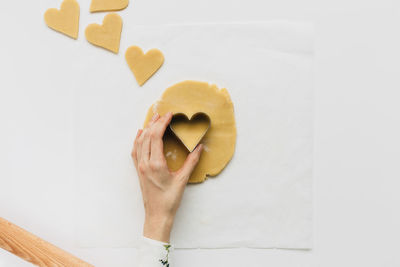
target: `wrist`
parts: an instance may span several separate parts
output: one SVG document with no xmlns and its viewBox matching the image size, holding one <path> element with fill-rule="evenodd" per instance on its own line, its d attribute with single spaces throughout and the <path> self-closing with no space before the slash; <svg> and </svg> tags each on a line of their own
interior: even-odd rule
<svg viewBox="0 0 400 267">
<path fill-rule="evenodd" d="M 143 233 L 145 237 L 167 243 L 171 242 L 170 241 L 170 233 L 172 229 L 174 218 L 171 216 L 146 216 L 144 224 Z"/>
</svg>

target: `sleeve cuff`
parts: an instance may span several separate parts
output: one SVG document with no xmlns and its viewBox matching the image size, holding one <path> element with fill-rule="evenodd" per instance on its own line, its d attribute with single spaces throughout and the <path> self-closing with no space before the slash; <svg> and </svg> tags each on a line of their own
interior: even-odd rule
<svg viewBox="0 0 400 267">
<path fill-rule="evenodd" d="M 142 236 L 143 242 L 149 245 L 158 246 L 170 245 L 169 243 L 165 243 L 160 241 L 148 238 L 144 236 Z"/>
<path fill-rule="evenodd" d="M 139 266 L 144 267 L 169 266 L 170 261 L 169 258 L 169 253 L 173 250 L 172 246 L 168 243 L 163 242 L 151 239 L 143 236 L 141 244 L 139 251 Z"/>
</svg>

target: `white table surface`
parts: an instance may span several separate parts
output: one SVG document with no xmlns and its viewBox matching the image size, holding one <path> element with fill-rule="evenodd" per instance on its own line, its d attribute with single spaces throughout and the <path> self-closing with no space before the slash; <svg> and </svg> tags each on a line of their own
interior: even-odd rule
<svg viewBox="0 0 400 267">
<path fill-rule="evenodd" d="M 259 21 L 281 19 L 313 21 L 316 27 L 315 95 L 315 150 L 314 247 L 313 251 L 244 249 L 192 250 L 175 250 L 175 266 L 331 266 L 400 266 L 398 241 L 400 237 L 399 189 L 400 183 L 400 65 L 400 2 L 396 0 L 339 0 L 335 1 L 313 0 L 283 0 L 277 1 L 255 0 L 168 0 L 131 0 L 128 22 L 147 25 L 154 24 L 175 23 Z M 20 150 L 24 154 L 14 155 L 0 154 L 0 161 L 6 164 L 0 167 L 0 215 L 55 244 L 98 266 L 132 266 L 136 255 L 135 249 L 77 249 L 73 243 L 73 219 L 67 215 L 73 213 L 68 191 L 73 185 L 69 179 L 55 178 L 54 184 L 43 185 L 39 182 L 53 172 L 42 170 L 46 165 L 37 153 L 38 148 L 46 144 L 46 136 L 39 130 L 26 123 L 15 125 L 1 125 L 0 127 L 13 127 L 19 131 L 31 130 L 30 138 L 25 139 Z M 0 266 L 31 266 L 7 252 L 0 250 Z M 5 175 L 10 164 L 21 165 L 20 172 L 13 173 L 13 179 L 9 180 Z M 59 1 L 42 0 L 39 5 L 41 10 L 48 5 Z M 13 114 L 18 119 L 25 120 L 31 114 Z M 9 105 L 18 105 L 16 97 L 7 101 Z M 3 104 L 1 116 L 8 116 Z M 5 43 L 7 36 L 2 33 L 0 40 Z M 4 97 L 6 88 L 2 87 L 0 92 Z M 81 5 L 88 4 L 89 0 L 81 1 Z M 39 216 L 42 212 L 53 216 Z M 7 151 L 7 139 L 3 141 Z M 46 110 L 40 110 L 41 114 L 46 114 Z M 2 23 L 0 29 L 8 26 Z"/>
</svg>

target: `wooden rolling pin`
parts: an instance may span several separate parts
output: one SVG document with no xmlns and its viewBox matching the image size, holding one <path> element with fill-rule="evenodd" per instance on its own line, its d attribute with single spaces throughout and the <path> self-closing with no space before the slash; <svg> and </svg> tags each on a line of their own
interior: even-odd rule
<svg viewBox="0 0 400 267">
<path fill-rule="evenodd" d="M 65 251 L 49 243 L 0 217 L 0 247 L 27 261 L 39 266 L 48 267 L 48 266 L 83 267 L 94 266 L 79 259 Z"/>
</svg>

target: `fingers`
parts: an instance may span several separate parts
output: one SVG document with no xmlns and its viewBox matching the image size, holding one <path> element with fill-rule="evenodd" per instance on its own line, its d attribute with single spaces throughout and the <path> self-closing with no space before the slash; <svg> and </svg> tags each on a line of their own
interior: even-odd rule
<svg viewBox="0 0 400 267">
<path fill-rule="evenodd" d="M 147 159 L 147 161 L 149 157 L 149 153 L 150 149 L 148 148 L 145 150 L 143 150 L 144 146 L 145 144 L 145 146 L 149 147 L 149 143 L 145 142 L 148 137 L 149 128 L 159 119 L 159 115 L 158 114 L 154 114 L 154 115 L 149 123 L 145 129 L 143 130 L 142 131 L 139 137 L 138 137 L 136 149 L 137 159 L 138 164 L 141 160 Z M 144 157 L 143 156 L 143 155 L 148 155 Z"/>
<path fill-rule="evenodd" d="M 134 162 L 134 164 L 137 170 L 138 165 L 137 150 L 138 143 L 138 139 L 142 132 L 142 131 L 143 130 L 139 129 L 135 138 L 134 144 L 131 155 Z"/>
<path fill-rule="evenodd" d="M 137 135 L 132 153 L 132 158 L 133 156 L 135 166 L 140 173 L 140 169 L 146 169 L 150 167 L 155 170 L 165 169 L 163 167 L 167 167 L 165 158 L 163 154 L 163 144 L 162 137 L 172 118 L 172 113 L 168 113 L 161 117 L 157 114 L 154 115 L 144 130 L 139 130 Z"/>
<path fill-rule="evenodd" d="M 148 129 L 147 128 L 143 134 L 143 140 L 141 150 L 141 156 L 140 160 L 143 161 L 148 161 L 150 158 L 150 144 L 151 146 L 150 140 L 151 142 L 150 135 L 150 130 Z"/>
<path fill-rule="evenodd" d="M 162 162 L 165 162 L 165 158 L 163 152 L 163 141 L 162 139 L 167 127 L 171 121 L 172 117 L 172 113 L 168 113 L 162 117 L 152 126 L 151 135 L 151 160 Z"/>
<path fill-rule="evenodd" d="M 162 138 L 165 132 L 167 127 L 171 121 L 172 119 L 172 114 L 173 113 L 169 112 L 163 116 L 155 123 L 154 124 L 153 129 L 153 133 L 155 138 Z"/>
<path fill-rule="evenodd" d="M 149 124 L 148 128 L 150 128 L 160 117 L 161 116 L 157 113 L 155 114 L 154 114 Z"/>
<path fill-rule="evenodd" d="M 203 145 L 201 144 L 199 144 L 195 150 L 189 154 L 181 169 L 178 172 L 183 179 L 184 179 L 185 183 L 187 182 L 190 176 L 197 164 L 199 160 L 203 149 Z"/>
</svg>

